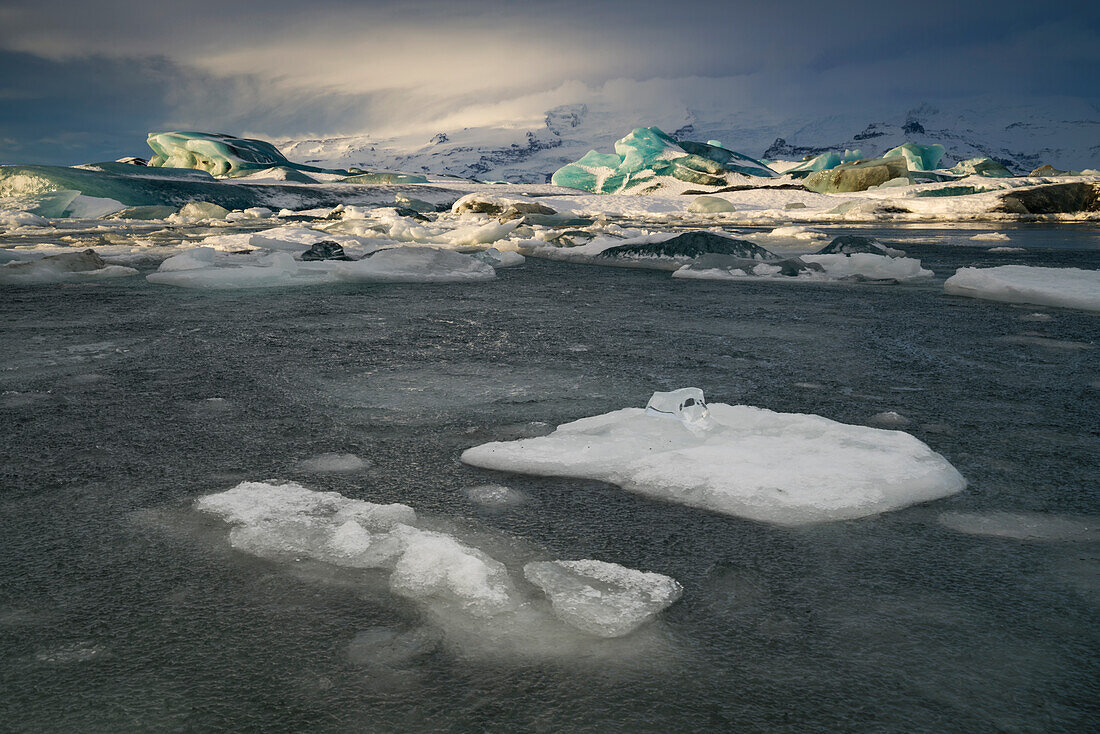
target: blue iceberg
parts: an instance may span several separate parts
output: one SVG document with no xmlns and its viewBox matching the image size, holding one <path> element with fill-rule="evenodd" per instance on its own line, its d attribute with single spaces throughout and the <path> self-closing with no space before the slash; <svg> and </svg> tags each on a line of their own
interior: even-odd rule
<svg viewBox="0 0 1100 734">
<path fill-rule="evenodd" d="M 590 151 L 578 161 L 566 165 L 554 173 L 551 180 L 555 185 L 600 193 L 617 193 L 641 187 L 641 193 L 659 188 L 663 183 L 662 178 L 673 178 L 684 182 L 715 187 L 728 185 L 727 175 L 733 173 L 753 176 L 772 177 L 778 175 L 761 162 L 730 150 L 706 143 L 678 142 L 656 127 L 636 128 L 628 135 L 615 143 L 615 154 L 606 154 Z"/>
<path fill-rule="evenodd" d="M 300 171 L 348 175 L 347 171 L 320 168 L 291 162 L 272 144 L 262 140 L 241 138 L 223 134 L 177 131 L 171 132 L 149 133 L 147 142 L 154 154 L 147 166 L 161 168 L 194 169 L 205 171 L 215 176 L 239 177 L 275 167 Z"/>
<path fill-rule="evenodd" d="M 945 148 L 942 144 L 922 145 L 907 142 L 886 152 L 881 158 L 901 157 L 905 159 L 909 171 L 931 171 L 936 169 L 945 152 Z"/>
</svg>

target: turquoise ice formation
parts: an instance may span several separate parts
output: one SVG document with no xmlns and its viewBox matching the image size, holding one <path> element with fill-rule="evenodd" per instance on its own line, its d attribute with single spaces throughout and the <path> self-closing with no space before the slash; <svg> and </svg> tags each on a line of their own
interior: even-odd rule
<svg viewBox="0 0 1100 734">
<path fill-rule="evenodd" d="M 773 177 L 777 174 L 759 161 L 721 147 L 704 143 L 678 142 L 656 127 L 636 129 L 615 143 L 615 154 L 606 154 L 590 151 L 578 161 L 566 165 L 554 173 L 551 180 L 555 185 L 600 193 L 615 193 L 639 187 L 656 188 L 662 184 L 661 177 L 669 177 L 690 183 L 711 186 L 723 186 L 727 184 L 726 174 L 734 173 L 755 176 Z"/>
<path fill-rule="evenodd" d="M 797 174 L 807 175 L 811 173 L 823 170 L 830 170 L 844 163 L 854 162 L 863 158 L 861 149 L 850 150 L 846 149 L 842 155 L 834 151 L 828 151 L 805 161 L 785 171 L 788 174 L 794 174 L 796 178 L 801 177 Z"/>
<path fill-rule="evenodd" d="M 902 157 L 906 160 L 909 171 L 931 171 L 936 169 L 945 152 L 945 148 L 942 144 L 922 145 L 907 142 L 886 152 L 881 158 Z"/>
<path fill-rule="evenodd" d="M 147 164 L 151 167 L 193 169 L 202 170 L 216 176 L 238 177 L 274 167 L 281 167 L 301 171 L 348 174 L 346 171 L 335 171 L 291 162 L 272 144 L 262 140 L 233 137 L 229 135 L 199 132 L 176 131 L 172 132 L 149 133 L 147 142 L 155 154 Z"/>
</svg>

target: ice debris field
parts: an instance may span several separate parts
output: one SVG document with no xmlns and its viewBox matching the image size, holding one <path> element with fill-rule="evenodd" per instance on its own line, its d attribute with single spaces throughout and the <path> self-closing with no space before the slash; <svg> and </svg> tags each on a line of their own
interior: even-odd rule
<svg viewBox="0 0 1100 734">
<path fill-rule="evenodd" d="M 72 509 L 79 563 L 60 564 L 59 599 L 94 586 L 113 554 L 83 546 L 106 525 L 121 553 L 158 543 L 157 570 L 176 574 L 140 605 L 170 637 L 197 639 L 191 671 L 249 635 L 288 699 L 381 707 L 409 699 L 389 725 L 400 731 L 436 687 L 473 710 L 470 728 L 484 728 L 480 711 L 500 690 L 551 684 L 597 711 L 629 688 L 635 700 L 730 701 L 781 701 L 780 729 L 790 700 L 849 701 L 874 710 L 885 680 L 924 708 L 959 716 L 975 697 L 993 696 L 967 723 L 982 728 L 1042 680 L 1043 714 L 1065 671 L 1034 662 L 1055 659 L 1064 615 L 1094 613 L 1096 517 L 1087 507 L 1096 407 L 1096 316 L 1100 311 L 1100 171 L 1010 168 L 993 158 L 949 159 L 943 144 L 907 142 L 869 157 L 853 147 L 769 160 L 646 126 L 628 131 L 614 146 L 569 160 L 543 184 L 509 184 L 433 173 L 292 162 L 271 142 L 185 130 L 149 134 L 150 156 L 74 166 L 0 165 L 0 289 L 11 335 L 0 405 L 16 434 L 20 485 L 48 489 Z M 58 667 L 123 660 L 126 643 L 66 632 L 53 645 L 18 654 L 29 684 L 47 691 Z M 28 523 L 34 542 L 70 547 L 41 529 L 42 510 Z M 122 618 L 136 615 L 128 597 L 103 584 Z M 1002 627 L 1003 600 L 1010 595 L 1026 613 Z M 0 622 L 18 628 L 30 614 L 0 605 Z M 219 692 L 239 661 L 234 656 L 211 676 Z M 1026 672 L 1027 681 L 990 681 L 989 670 Z M 1075 670 L 1088 669 L 1089 653 L 1071 649 Z M 437 729 L 430 713 L 407 730 Z M 94 479 L 74 481 L 69 460 Z M 830 712 L 838 730 L 852 721 Z"/>
</svg>

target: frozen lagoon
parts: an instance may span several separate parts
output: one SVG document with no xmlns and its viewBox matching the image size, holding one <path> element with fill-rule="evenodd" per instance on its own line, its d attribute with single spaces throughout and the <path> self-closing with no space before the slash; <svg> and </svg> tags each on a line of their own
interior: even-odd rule
<svg viewBox="0 0 1100 734">
<path fill-rule="evenodd" d="M 973 231 L 873 230 L 933 270 L 936 278 L 900 285 L 683 282 L 664 273 L 535 260 L 478 285 L 336 284 L 318 288 L 208 292 L 159 287 L 141 278 L 0 290 L 4 335 L 0 417 L 5 427 L 0 650 L 4 716 L 29 730 L 450 731 L 885 730 L 889 731 L 1086 730 L 1095 728 L 1100 553 L 1094 541 L 1059 543 L 961 533 L 943 515 L 1096 517 L 1100 355 L 1094 347 L 1100 335 L 1096 314 L 945 296 L 942 282 L 960 266 L 1016 264 L 1097 269 L 1100 259 L 1096 230 L 1050 226 L 1003 229 L 1027 253 L 1004 255 L 964 245 Z M 862 520 L 784 529 L 651 500 L 594 481 L 502 475 L 461 465 L 460 451 L 480 443 L 539 435 L 569 420 L 645 403 L 652 391 L 699 384 L 710 400 L 820 415 L 858 425 L 891 410 L 911 421 L 907 430 L 949 459 L 971 483 L 961 495 Z M 594 558 L 672 577 L 685 591 L 644 637 L 563 657 L 523 656 L 439 631 L 416 607 L 361 579 L 311 564 L 280 564 L 233 552 L 220 525 L 194 517 L 195 497 L 272 477 L 379 503 L 401 502 L 448 521 L 508 562 Z M 522 505 L 488 509 L 469 498 L 468 487 L 499 483 L 527 497 Z M 300 462 L 330 453 L 355 454 L 371 463 L 356 473 L 314 472 Z"/>
</svg>

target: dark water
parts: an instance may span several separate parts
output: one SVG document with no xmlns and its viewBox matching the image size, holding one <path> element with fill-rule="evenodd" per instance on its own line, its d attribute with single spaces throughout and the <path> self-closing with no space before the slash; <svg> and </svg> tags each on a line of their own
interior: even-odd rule
<svg viewBox="0 0 1100 734">
<path fill-rule="evenodd" d="M 959 533 L 937 522 L 942 512 L 1028 512 L 1077 517 L 1100 515 L 1100 315 L 945 297 L 941 281 L 959 265 L 1020 263 L 1100 268 L 1100 239 L 1095 230 L 1043 228 L 1020 234 L 1034 250 L 1022 255 L 988 255 L 989 242 L 950 248 L 918 229 L 882 233 L 936 270 L 935 282 L 905 286 L 724 283 L 670 280 L 667 273 L 530 260 L 491 283 L 460 286 L 372 285 L 213 293 L 155 287 L 135 278 L 102 284 L 0 289 L 3 354 L 0 375 L 0 730 L 22 732 L 230 731 L 592 731 L 1095 731 L 1100 723 L 1100 547 L 1090 542 L 1027 542 Z M 397 501 L 519 542 L 546 558 L 597 558 L 676 577 L 686 592 L 653 629 L 659 656 L 621 644 L 620 654 L 536 659 L 444 639 L 408 656 L 382 659 L 356 651 L 356 634 L 429 629 L 415 606 L 379 590 L 376 581 L 265 562 L 229 550 L 222 529 L 193 517 L 190 501 L 243 480 L 287 479 L 373 501 Z M 701 386 L 711 401 L 748 404 L 860 423 L 891 409 L 913 420 L 909 430 L 954 463 L 972 485 L 953 498 L 876 517 L 798 529 L 782 529 L 650 500 L 595 482 L 491 474 L 458 463 L 460 450 L 487 440 L 532 435 L 560 422 L 645 402 L 652 390 Z M 373 463 L 360 475 L 309 475 L 296 462 L 327 451 L 354 452 Z M 501 481 L 529 497 L 518 507 L 488 512 L 467 500 L 463 487 Z M 1044 323 L 1019 320 L 1034 311 L 1053 316 Z"/>
</svg>

